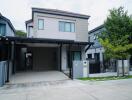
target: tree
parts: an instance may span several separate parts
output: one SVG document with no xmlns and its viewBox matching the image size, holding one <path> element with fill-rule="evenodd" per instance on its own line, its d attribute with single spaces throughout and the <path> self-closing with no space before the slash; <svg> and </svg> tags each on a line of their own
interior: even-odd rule
<svg viewBox="0 0 132 100">
<path fill-rule="evenodd" d="M 110 15 L 106 18 L 108 19 L 104 22 L 104 26 L 106 30 L 99 36 L 99 40 L 103 47 L 104 47 L 105 51 L 105 56 L 108 58 L 121 59 L 122 61 L 122 66 L 123 64 L 122 68 L 123 74 L 122 74 L 124 77 L 124 65 L 123 60 L 128 58 L 130 55 L 130 51 L 132 48 L 132 44 L 131 40 L 132 34 L 132 17 L 128 15 L 127 11 L 124 11 L 123 7 L 119 7 L 121 8 L 115 9 L 115 8 L 111 10 L 110 11 Z"/>
<path fill-rule="evenodd" d="M 21 37 L 26 37 L 26 33 L 20 30 L 16 30 L 16 36 Z"/>
</svg>

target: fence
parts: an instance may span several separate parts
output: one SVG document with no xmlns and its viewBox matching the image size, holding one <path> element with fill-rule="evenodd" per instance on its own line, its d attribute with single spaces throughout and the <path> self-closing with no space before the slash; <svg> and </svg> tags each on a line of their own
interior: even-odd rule
<svg viewBox="0 0 132 100">
<path fill-rule="evenodd" d="M 7 80 L 7 61 L 1 61 L 0 64 L 0 87 L 4 85 Z"/>
<path fill-rule="evenodd" d="M 98 61 L 94 59 L 90 59 L 92 60 L 89 60 L 89 70 L 90 74 L 97 73 L 111 72 L 116 72 L 117 71 L 116 62 L 115 60 L 104 61 L 102 62 Z"/>
</svg>

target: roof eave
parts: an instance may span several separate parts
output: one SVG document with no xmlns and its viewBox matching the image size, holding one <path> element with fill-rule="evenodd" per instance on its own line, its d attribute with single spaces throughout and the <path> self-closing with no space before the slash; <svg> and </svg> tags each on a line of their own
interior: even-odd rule
<svg viewBox="0 0 132 100">
<path fill-rule="evenodd" d="M 39 8 L 32 8 L 32 15 L 34 12 L 43 13 L 56 15 L 67 16 L 72 17 L 85 19 L 89 19 L 91 17 L 88 15 L 80 14 L 66 11 L 59 10 L 55 10 L 54 8 L 53 12 L 51 9 Z M 33 19 L 33 16 L 32 17 Z"/>
<path fill-rule="evenodd" d="M 71 44 L 84 45 L 88 45 L 88 44 L 92 45 L 94 43 L 90 42 L 85 42 L 70 40 L 66 40 L 54 39 L 50 39 L 38 38 L 34 38 L 20 37 L 14 37 L 6 36 L 4 37 L 0 37 L 1 39 L 0 40 L 7 41 L 13 41 L 25 43 L 53 43 L 66 44 Z"/>
</svg>

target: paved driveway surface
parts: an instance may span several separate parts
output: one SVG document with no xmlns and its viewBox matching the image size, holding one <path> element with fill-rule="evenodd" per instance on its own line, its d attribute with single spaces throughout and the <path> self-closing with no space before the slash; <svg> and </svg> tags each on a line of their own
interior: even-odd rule
<svg viewBox="0 0 132 100">
<path fill-rule="evenodd" d="M 2 88 L 0 88 L 0 100 L 132 100 L 132 79 L 126 79 L 122 80 L 105 81 L 95 82 L 83 81 L 73 80 L 75 81 L 69 80 L 62 81 L 46 82 L 42 82 L 26 84 L 8 85 L 7 85 Z"/>
<path fill-rule="evenodd" d="M 32 72 L 26 71 L 28 72 L 22 72 L 16 73 L 14 76 L 13 74 L 10 80 L 10 84 L 25 83 L 37 82 L 52 81 L 61 80 L 65 80 L 69 79 L 68 76 L 67 76 L 63 73 L 59 71 L 30 71 Z"/>
</svg>

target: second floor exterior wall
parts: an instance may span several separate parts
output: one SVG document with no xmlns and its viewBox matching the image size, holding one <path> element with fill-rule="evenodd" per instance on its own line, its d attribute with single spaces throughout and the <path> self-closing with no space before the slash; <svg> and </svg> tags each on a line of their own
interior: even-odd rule
<svg viewBox="0 0 132 100">
<path fill-rule="evenodd" d="M 33 23 L 33 34 L 31 35 L 34 35 L 29 37 L 43 38 L 54 39 L 70 40 L 86 42 L 88 41 L 88 33 L 87 35 L 88 29 L 88 19 L 72 17 L 59 15 L 51 14 L 44 13 L 34 12 L 33 17 L 33 22 L 32 22 L 28 24 L 27 25 L 27 26 Z M 39 20 L 43 20 L 43 29 L 39 29 L 38 27 Z M 64 23 L 68 31 L 62 31 L 60 28 L 60 27 L 63 28 L 63 23 L 61 27 L 60 24 L 61 22 Z M 67 28 L 71 28 L 70 30 Z"/>
<path fill-rule="evenodd" d="M 101 35 L 101 31 L 102 33 L 105 29 L 103 25 L 100 26 L 90 31 L 89 31 L 88 35 L 89 33 L 89 40 L 90 42 L 94 42 L 94 43 L 93 47 L 92 45 L 90 49 L 97 48 L 101 48 L 102 47 L 98 40 L 98 36 Z"/>
</svg>

